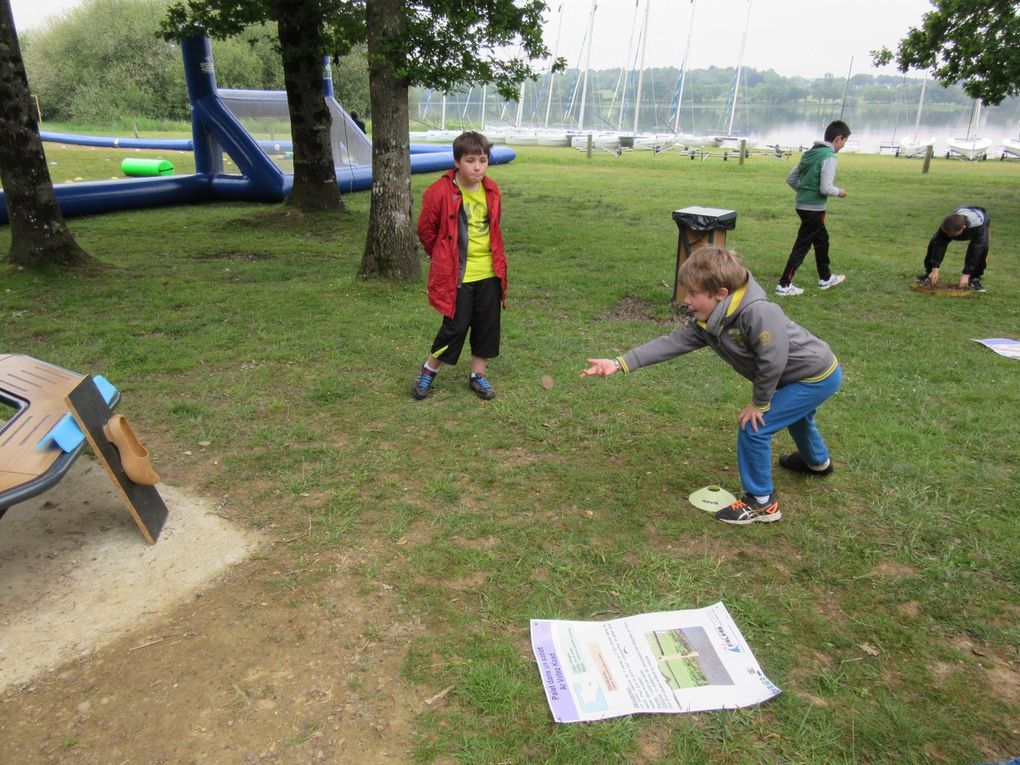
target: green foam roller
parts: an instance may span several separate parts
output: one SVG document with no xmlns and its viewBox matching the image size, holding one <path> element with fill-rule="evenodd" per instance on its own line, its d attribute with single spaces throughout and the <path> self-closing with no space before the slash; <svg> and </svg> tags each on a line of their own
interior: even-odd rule
<svg viewBox="0 0 1020 765">
<path fill-rule="evenodd" d="M 169 160 L 159 159 L 125 158 L 121 164 L 121 172 L 128 176 L 154 176 L 171 175 L 175 172 L 173 165 Z"/>
</svg>

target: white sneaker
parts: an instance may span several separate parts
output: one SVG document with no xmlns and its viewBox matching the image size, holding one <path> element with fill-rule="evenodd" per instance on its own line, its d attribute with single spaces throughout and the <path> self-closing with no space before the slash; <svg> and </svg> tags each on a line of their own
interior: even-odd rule
<svg viewBox="0 0 1020 765">
<path fill-rule="evenodd" d="M 786 296 L 798 296 L 803 294 L 804 290 L 797 287 L 791 283 L 791 284 L 787 286 L 777 285 L 775 292 L 777 295 Z"/>
<path fill-rule="evenodd" d="M 843 275 L 832 274 L 828 280 L 819 280 L 819 289 L 825 290 L 835 286 L 845 281 L 846 277 Z"/>
</svg>

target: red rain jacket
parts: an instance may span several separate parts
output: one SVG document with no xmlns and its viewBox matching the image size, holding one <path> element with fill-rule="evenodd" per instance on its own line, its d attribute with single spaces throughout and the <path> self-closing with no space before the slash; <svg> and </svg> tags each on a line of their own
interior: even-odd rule
<svg viewBox="0 0 1020 765">
<path fill-rule="evenodd" d="M 454 181 L 456 170 L 450 170 L 424 191 L 417 229 L 417 235 L 430 259 L 428 282 L 428 302 L 445 316 L 452 318 L 455 314 L 457 293 L 461 277 L 461 232 L 460 217 L 462 200 L 460 190 Z M 502 282 L 502 301 L 505 308 L 508 280 L 503 238 L 500 226 L 501 198 L 497 184 L 486 176 L 481 181 L 486 194 L 490 228 L 490 247 L 493 258 L 493 270 Z"/>
</svg>

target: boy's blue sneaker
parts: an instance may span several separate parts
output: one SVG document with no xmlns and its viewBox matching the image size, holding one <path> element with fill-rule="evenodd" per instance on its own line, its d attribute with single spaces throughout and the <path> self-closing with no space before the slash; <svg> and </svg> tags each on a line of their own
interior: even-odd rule
<svg viewBox="0 0 1020 765">
<path fill-rule="evenodd" d="M 412 395 L 417 400 L 424 400 L 431 392 L 431 387 L 436 375 L 436 373 L 423 366 L 415 378 L 412 387 Z"/>
<path fill-rule="evenodd" d="M 826 460 L 824 464 L 819 466 L 809 465 L 803 456 L 798 451 L 790 454 L 781 456 L 778 461 L 780 466 L 788 470 L 801 473 L 818 476 L 826 476 L 832 473 L 834 468 L 831 459 Z"/>
<path fill-rule="evenodd" d="M 476 393 L 482 400 L 492 400 L 496 395 L 494 390 L 488 380 L 484 375 L 480 375 L 472 374 L 469 378 L 468 385 L 469 389 Z"/>
<path fill-rule="evenodd" d="M 782 518 L 775 492 L 762 504 L 752 495 L 745 493 L 743 497 L 727 507 L 715 512 L 715 518 L 723 522 L 738 525 L 744 525 L 756 522 L 762 522 L 766 523 L 778 521 Z"/>
</svg>

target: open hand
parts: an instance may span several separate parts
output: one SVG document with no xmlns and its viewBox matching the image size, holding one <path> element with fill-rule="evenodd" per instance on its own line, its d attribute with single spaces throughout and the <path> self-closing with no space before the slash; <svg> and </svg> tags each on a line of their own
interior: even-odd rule
<svg viewBox="0 0 1020 765">
<path fill-rule="evenodd" d="M 750 423 L 754 432 L 758 432 L 759 426 L 764 426 L 764 413 L 749 403 L 739 414 L 738 419 L 741 430 L 746 430 L 747 423 Z"/>
<path fill-rule="evenodd" d="M 617 372 L 619 368 L 613 359 L 587 359 L 589 367 L 581 372 L 581 378 L 593 376 L 607 377 Z"/>
</svg>

